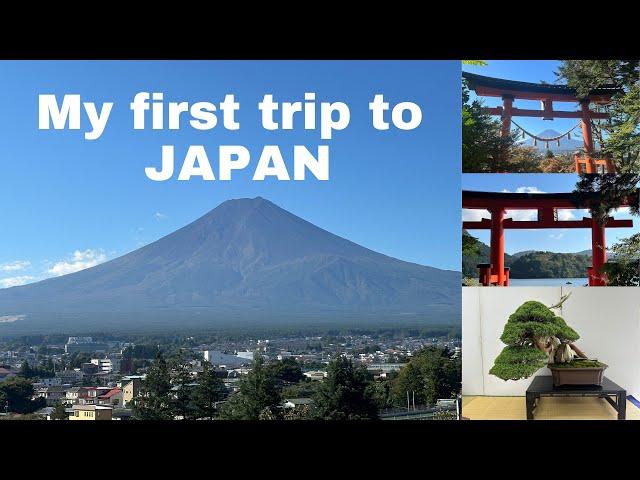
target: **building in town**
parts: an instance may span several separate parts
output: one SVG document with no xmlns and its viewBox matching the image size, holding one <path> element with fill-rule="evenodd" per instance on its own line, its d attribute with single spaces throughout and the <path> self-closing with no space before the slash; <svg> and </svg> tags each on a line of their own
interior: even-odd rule
<svg viewBox="0 0 640 480">
<path fill-rule="evenodd" d="M 60 379 L 61 384 L 72 384 L 72 385 L 81 381 L 83 377 L 83 373 L 78 369 L 74 370 L 65 370 L 56 372 L 55 376 Z"/>
<path fill-rule="evenodd" d="M 234 355 L 226 354 L 222 352 L 218 351 L 210 350 L 205 350 L 203 353 L 205 360 L 209 362 L 214 366 L 218 367 L 223 366 L 227 368 L 237 368 L 246 365 L 250 364 L 252 360 Z"/>
<path fill-rule="evenodd" d="M 312 380 L 322 380 L 327 377 L 327 372 L 323 371 L 309 371 L 303 373 L 305 377 L 306 377 Z"/>
<path fill-rule="evenodd" d="M 291 398 L 289 399 L 285 399 L 283 403 L 283 407 L 289 409 L 294 409 L 312 405 L 314 400 L 310 398 Z"/>
<path fill-rule="evenodd" d="M 107 345 L 103 343 L 95 342 L 92 337 L 69 337 L 67 342 L 65 345 L 65 353 L 82 352 L 87 352 L 106 351 Z"/>
<path fill-rule="evenodd" d="M 47 386 L 36 389 L 35 396 L 45 398 L 47 406 L 51 406 L 55 405 L 59 401 L 66 397 L 66 391 L 68 387 L 60 386 Z"/>
<path fill-rule="evenodd" d="M 112 420 L 112 407 L 100 405 L 74 405 L 72 408 L 72 413 L 69 417 L 70 420 L 86 420 L 90 421 L 103 420 Z"/>
<path fill-rule="evenodd" d="M 129 379 L 122 382 L 122 403 L 123 407 L 127 407 L 133 400 L 133 399 L 139 395 L 142 377 L 134 377 Z"/>
<path fill-rule="evenodd" d="M 88 396 L 88 389 L 85 387 L 72 387 L 67 390 L 65 400 L 66 403 L 72 405 L 78 404 L 85 403 L 85 401 Z"/>
<path fill-rule="evenodd" d="M 109 389 L 104 393 L 100 394 L 97 398 L 97 403 L 100 405 L 106 405 L 114 407 L 123 405 L 123 390 L 117 387 Z"/>
<path fill-rule="evenodd" d="M 103 358 L 92 358 L 91 363 L 97 366 L 99 372 L 104 373 L 119 373 L 121 365 L 121 360 L 115 356 L 107 356 Z"/>
<path fill-rule="evenodd" d="M 255 353 L 256 352 L 247 350 L 248 351 L 239 351 L 236 353 L 237 357 L 245 359 L 252 361 L 254 360 L 254 355 Z"/>
</svg>

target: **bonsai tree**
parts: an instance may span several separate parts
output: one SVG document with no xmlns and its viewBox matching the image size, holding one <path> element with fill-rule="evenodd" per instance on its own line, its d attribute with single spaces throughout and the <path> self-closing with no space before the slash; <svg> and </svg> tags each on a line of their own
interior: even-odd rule
<svg viewBox="0 0 640 480">
<path fill-rule="evenodd" d="M 548 307 L 538 301 L 527 301 L 516 310 L 509 318 L 500 339 L 507 345 L 497 357 L 489 373 L 504 380 L 517 380 L 527 378 L 532 375 L 538 370 L 548 364 L 565 364 L 572 361 L 576 356 L 583 359 L 588 357 L 573 343 L 580 338 L 577 332 L 567 325 L 563 319 L 553 313 L 552 309 L 558 308 L 568 298 L 568 294 L 556 305 Z"/>
</svg>

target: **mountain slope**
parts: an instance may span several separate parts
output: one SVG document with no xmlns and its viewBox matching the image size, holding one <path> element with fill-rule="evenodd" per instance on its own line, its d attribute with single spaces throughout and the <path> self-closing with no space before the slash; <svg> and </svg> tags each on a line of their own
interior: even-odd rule
<svg viewBox="0 0 640 480">
<path fill-rule="evenodd" d="M 454 312 L 458 310 L 460 273 L 413 264 L 380 254 L 323 230 L 260 197 L 227 201 L 192 223 L 155 242 L 116 259 L 76 273 L 23 286 L 0 290 L 0 316 L 36 313 L 57 313 L 188 311 L 230 313 L 255 312 L 257 308 L 262 313 L 372 312 L 417 313 L 428 312 L 435 306 Z"/>
</svg>

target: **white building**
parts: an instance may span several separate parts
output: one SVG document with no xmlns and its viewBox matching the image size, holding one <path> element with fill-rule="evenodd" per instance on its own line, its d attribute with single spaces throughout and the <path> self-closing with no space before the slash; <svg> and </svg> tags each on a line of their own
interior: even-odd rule
<svg viewBox="0 0 640 480">
<path fill-rule="evenodd" d="M 219 351 L 206 350 L 203 351 L 204 359 L 209 362 L 214 366 L 217 366 L 229 368 L 236 368 L 245 365 L 250 364 L 251 360 L 234 355 L 226 354 Z"/>
<path fill-rule="evenodd" d="M 304 376 L 312 380 L 322 380 L 327 377 L 327 372 L 323 371 L 311 371 L 307 372 L 303 372 Z"/>
<path fill-rule="evenodd" d="M 253 361 L 254 359 L 254 351 L 238 351 L 236 355 L 240 358 L 248 359 L 249 360 Z"/>
<path fill-rule="evenodd" d="M 120 370 L 120 365 L 121 361 L 117 358 L 112 356 L 111 357 L 99 358 L 91 359 L 91 363 L 98 366 L 99 372 L 106 373 L 118 373 Z"/>
</svg>

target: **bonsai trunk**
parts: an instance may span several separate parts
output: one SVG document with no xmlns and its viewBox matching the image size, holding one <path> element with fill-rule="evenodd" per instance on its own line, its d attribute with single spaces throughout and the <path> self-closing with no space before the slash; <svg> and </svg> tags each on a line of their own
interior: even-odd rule
<svg viewBox="0 0 640 480">
<path fill-rule="evenodd" d="M 545 342 L 541 339 L 537 337 L 533 337 L 533 341 L 536 347 L 537 348 L 545 353 L 550 356 L 553 354 L 555 356 L 552 340 L 550 339 Z M 578 357 L 586 359 L 588 358 L 586 354 L 578 347 L 573 343 L 568 343 L 569 347 L 573 350 Z"/>
<path fill-rule="evenodd" d="M 578 356 L 578 357 L 586 359 L 588 358 L 584 352 L 572 343 L 569 344 L 569 345 L 574 351 Z"/>
</svg>

